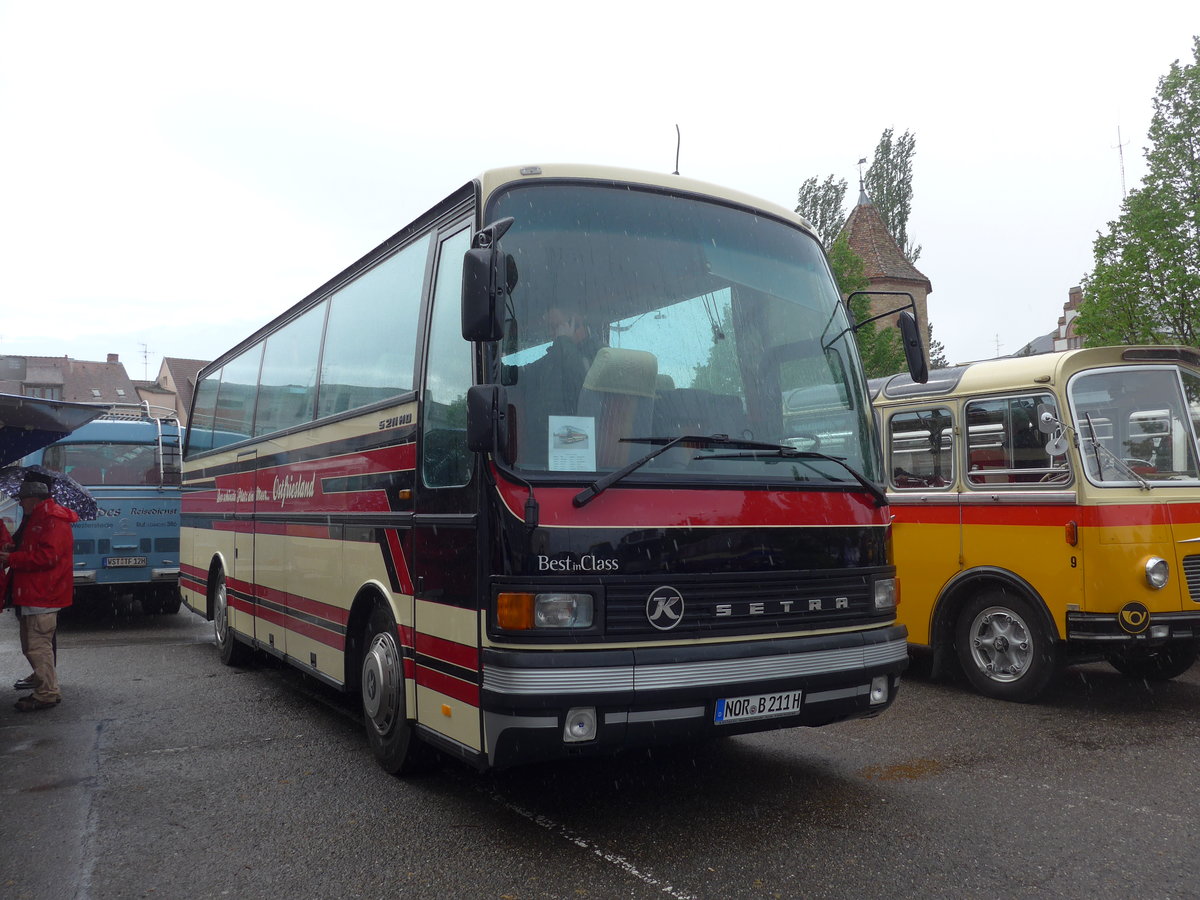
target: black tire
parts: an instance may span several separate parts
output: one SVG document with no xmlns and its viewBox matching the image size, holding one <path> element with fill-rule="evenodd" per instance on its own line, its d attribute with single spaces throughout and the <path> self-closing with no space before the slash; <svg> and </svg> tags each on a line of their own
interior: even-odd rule
<svg viewBox="0 0 1200 900">
<path fill-rule="evenodd" d="M 412 723 L 407 717 L 406 690 L 402 652 L 394 618 L 382 602 L 376 602 L 363 632 L 359 687 L 365 728 L 370 746 L 381 767 L 390 774 L 401 775 L 413 774 L 427 768 L 431 759 L 428 749 L 421 744 Z"/>
<path fill-rule="evenodd" d="M 1056 641 L 1040 612 L 1030 601 L 1011 591 L 994 588 L 982 591 L 963 606 L 956 624 L 956 650 L 964 673 L 975 689 L 986 696 L 1014 702 L 1026 702 L 1038 697 L 1053 675 L 1057 664 Z"/>
<path fill-rule="evenodd" d="M 228 600 L 225 576 L 222 569 L 217 569 L 210 583 L 210 600 L 213 613 L 214 635 L 219 655 L 223 663 L 228 666 L 246 666 L 250 660 L 251 654 L 250 648 L 238 641 L 228 623 Z"/>
<path fill-rule="evenodd" d="M 1167 681 L 1177 677 L 1190 669 L 1200 654 L 1200 645 L 1195 642 L 1176 642 L 1163 645 L 1147 650 L 1137 650 L 1116 654 L 1109 657 L 1109 663 L 1121 674 L 1132 679 L 1152 681 Z"/>
</svg>

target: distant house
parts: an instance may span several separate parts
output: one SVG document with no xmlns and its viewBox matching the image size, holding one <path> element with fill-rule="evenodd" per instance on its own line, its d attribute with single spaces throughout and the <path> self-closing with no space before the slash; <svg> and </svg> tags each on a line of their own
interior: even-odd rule
<svg viewBox="0 0 1200 900">
<path fill-rule="evenodd" d="M 842 231 L 846 235 L 850 248 L 864 261 L 864 273 L 870 283 L 868 291 L 897 291 L 911 294 L 915 302 L 917 319 L 926 353 L 929 341 L 927 299 L 932 290 L 931 281 L 906 259 L 896 241 L 888 231 L 879 212 L 865 191 L 861 189 L 858 203 L 848 217 Z M 876 295 L 871 297 L 871 314 L 876 315 L 905 306 L 909 301 L 904 297 Z M 894 324 L 893 320 L 885 320 L 880 324 Z"/>
<path fill-rule="evenodd" d="M 140 397 L 117 354 L 108 354 L 106 362 L 78 360 L 67 357 L 18 356 L 12 355 L 0 356 L 0 392 L 48 399 L 96 403 L 139 403 Z"/>
<path fill-rule="evenodd" d="M 1063 314 L 1059 317 L 1057 328 L 1049 333 L 1033 339 L 1014 355 L 1019 356 L 1026 356 L 1057 351 L 1082 348 L 1084 344 L 1083 337 L 1076 333 L 1076 323 L 1080 307 L 1085 300 L 1081 286 L 1074 286 L 1069 289 L 1067 302 L 1063 306 Z"/>
<path fill-rule="evenodd" d="M 197 372 L 209 361 L 191 359 L 164 357 L 156 380 L 152 382 L 139 382 L 137 388 L 142 399 L 156 406 L 164 406 L 174 409 L 181 425 L 186 424 L 196 383 Z"/>
</svg>

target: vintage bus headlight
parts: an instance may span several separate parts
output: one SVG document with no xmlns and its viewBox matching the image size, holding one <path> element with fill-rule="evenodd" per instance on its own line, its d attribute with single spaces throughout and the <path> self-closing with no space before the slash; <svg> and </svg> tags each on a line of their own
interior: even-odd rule
<svg viewBox="0 0 1200 900">
<path fill-rule="evenodd" d="M 1146 579 L 1149 585 L 1155 589 L 1162 589 L 1168 583 L 1169 577 L 1169 565 L 1167 561 L 1158 557 L 1152 557 L 1147 562 L 1145 568 Z"/>
<path fill-rule="evenodd" d="M 503 592 L 497 596 L 497 626 L 509 630 L 588 628 L 592 626 L 594 605 L 592 595 L 579 593 L 559 593 Z"/>
<path fill-rule="evenodd" d="M 884 579 L 877 579 L 874 583 L 874 606 L 877 611 L 885 611 L 894 610 L 898 602 L 898 584 L 896 578 L 888 578 Z"/>
</svg>

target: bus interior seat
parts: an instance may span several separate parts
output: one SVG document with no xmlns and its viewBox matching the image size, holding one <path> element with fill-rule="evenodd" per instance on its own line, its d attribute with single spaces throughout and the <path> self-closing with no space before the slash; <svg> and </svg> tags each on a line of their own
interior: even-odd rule
<svg viewBox="0 0 1200 900">
<path fill-rule="evenodd" d="M 620 443 L 620 438 L 649 436 L 652 424 L 658 363 L 657 357 L 646 351 L 607 347 L 603 347 L 597 353 L 586 375 L 579 397 L 578 415 L 593 417 L 596 423 L 597 468 L 614 468 L 626 464 L 631 457 L 632 445 Z"/>
</svg>

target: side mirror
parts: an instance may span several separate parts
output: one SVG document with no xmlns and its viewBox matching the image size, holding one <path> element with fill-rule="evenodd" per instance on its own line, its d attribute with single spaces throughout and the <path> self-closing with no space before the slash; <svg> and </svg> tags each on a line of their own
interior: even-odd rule
<svg viewBox="0 0 1200 900">
<path fill-rule="evenodd" d="M 898 317 L 898 325 L 909 374 L 914 382 L 923 384 L 928 381 L 928 364 L 924 354 L 918 326 L 915 318 L 911 313 L 904 311 Z"/>
<path fill-rule="evenodd" d="M 462 290 L 462 332 L 464 339 L 472 341 L 495 341 L 503 337 L 503 319 L 506 297 L 516 285 L 517 277 L 515 261 L 499 247 L 499 239 L 515 221 L 509 217 L 489 225 L 474 236 L 472 248 L 464 255 Z"/>
<path fill-rule="evenodd" d="M 1057 418 L 1055 409 L 1048 404 L 1039 403 L 1036 410 L 1038 431 L 1044 434 L 1053 434 L 1062 426 Z"/>
<path fill-rule="evenodd" d="M 467 446 L 470 451 L 484 453 L 495 453 L 497 449 L 508 446 L 506 413 L 507 405 L 506 390 L 499 384 L 484 384 L 470 387 L 467 393 Z"/>
</svg>

